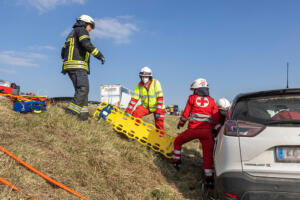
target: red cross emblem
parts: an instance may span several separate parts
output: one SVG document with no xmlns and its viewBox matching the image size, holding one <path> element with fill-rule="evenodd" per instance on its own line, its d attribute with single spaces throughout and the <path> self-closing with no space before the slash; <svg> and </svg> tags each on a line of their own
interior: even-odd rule
<svg viewBox="0 0 300 200">
<path fill-rule="evenodd" d="M 200 107 L 207 107 L 209 104 L 209 102 L 207 98 L 205 97 L 197 97 L 196 102 L 196 104 Z"/>
</svg>

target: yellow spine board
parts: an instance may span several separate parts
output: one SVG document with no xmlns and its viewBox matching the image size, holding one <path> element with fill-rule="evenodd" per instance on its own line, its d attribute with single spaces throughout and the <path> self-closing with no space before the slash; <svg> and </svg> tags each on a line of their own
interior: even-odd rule
<svg viewBox="0 0 300 200">
<path fill-rule="evenodd" d="M 168 134 L 164 131 L 158 129 L 153 125 L 145 122 L 139 118 L 136 118 L 132 116 L 126 116 L 123 111 L 119 110 L 117 107 L 113 106 L 113 108 L 111 112 L 108 116 L 106 120 L 113 125 L 114 130 L 120 133 L 124 134 L 128 137 L 136 140 L 140 143 L 151 148 L 156 152 L 163 154 L 167 158 L 172 158 L 172 155 L 174 147 L 173 145 L 174 143 L 175 137 Z M 109 104 L 105 102 L 101 102 L 98 107 L 94 115 L 95 120 L 98 120 L 100 112 Z"/>
</svg>

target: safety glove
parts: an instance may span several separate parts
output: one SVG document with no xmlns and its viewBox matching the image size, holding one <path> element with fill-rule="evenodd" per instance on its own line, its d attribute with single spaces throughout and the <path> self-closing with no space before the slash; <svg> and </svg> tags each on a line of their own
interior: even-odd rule
<svg viewBox="0 0 300 200">
<path fill-rule="evenodd" d="M 105 58 L 102 56 L 100 59 L 103 65 L 105 62 Z"/>
</svg>

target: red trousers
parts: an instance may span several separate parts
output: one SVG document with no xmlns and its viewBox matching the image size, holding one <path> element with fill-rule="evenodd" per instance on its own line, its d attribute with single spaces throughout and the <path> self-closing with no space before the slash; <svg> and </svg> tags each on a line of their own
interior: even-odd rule
<svg viewBox="0 0 300 200">
<path fill-rule="evenodd" d="M 133 113 L 132 116 L 139 118 L 143 118 L 141 117 L 151 114 L 151 112 L 147 109 L 140 105 L 140 107 L 139 105 Z M 155 124 L 156 128 L 163 130 L 164 130 L 164 115 L 154 112 L 153 115 L 154 113 Z M 157 114 L 159 114 L 159 117 L 157 117 Z"/>
<path fill-rule="evenodd" d="M 205 176 L 211 176 L 212 174 L 213 155 L 213 151 L 214 143 L 212 136 L 212 130 L 210 129 L 187 129 L 187 130 L 183 132 L 178 136 L 176 138 L 174 142 L 174 144 L 173 161 L 175 162 L 179 161 L 181 158 L 181 149 L 182 145 L 190 141 L 195 139 L 199 139 L 202 145 L 203 153 L 203 166 L 205 174 Z"/>
</svg>

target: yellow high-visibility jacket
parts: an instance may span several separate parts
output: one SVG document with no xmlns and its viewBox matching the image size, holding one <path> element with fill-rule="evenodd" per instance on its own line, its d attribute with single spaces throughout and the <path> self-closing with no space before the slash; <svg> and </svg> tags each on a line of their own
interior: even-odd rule
<svg viewBox="0 0 300 200">
<path fill-rule="evenodd" d="M 141 81 L 138 85 L 137 83 L 137 85 L 132 96 L 132 98 L 137 100 L 141 99 L 142 106 L 150 110 L 150 112 L 155 112 L 158 107 L 157 104 L 162 102 L 159 102 L 158 98 L 162 97 L 163 99 L 163 93 L 161 85 L 159 81 L 155 79 L 152 79 L 152 82 L 150 83 L 149 90 L 146 89 L 146 88 Z M 160 107 L 160 109 L 164 109 L 165 106 L 162 103 L 163 106 Z"/>
</svg>

